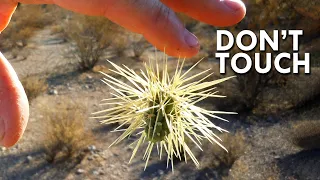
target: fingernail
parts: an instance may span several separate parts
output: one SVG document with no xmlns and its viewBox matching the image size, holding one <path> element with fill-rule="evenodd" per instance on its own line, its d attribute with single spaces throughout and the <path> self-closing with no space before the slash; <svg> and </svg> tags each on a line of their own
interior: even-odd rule
<svg viewBox="0 0 320 180">
<path fill-rule="evenodd" d="M 225 0 L 223 1 L 222 1 L 227 7 L 233 11 L 237 11 L 243 8 L 241 7 L 244 6 L 242 1 L 236 0 Z"/>
<path fill-rule="evenodd" d="M 2 117 L 0 117 L 0 146 L 2 146 L 2 141 L 5 135 L 5 130 L 4 121 Z"/>
<path fill-rule="evenodd" d="M 188 45 L 189 46 L 192 48 L 198 48 L 199 46 L 199 42 L 197 37 L 193 34 L 187 30 L 185 30 L 186 34 L 185 32 L 185 41 Z"/>
</svg>

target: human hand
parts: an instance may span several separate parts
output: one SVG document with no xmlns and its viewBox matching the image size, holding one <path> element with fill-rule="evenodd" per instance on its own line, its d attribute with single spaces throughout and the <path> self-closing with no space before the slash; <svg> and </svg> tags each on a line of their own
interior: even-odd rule
<svg viewBox="0 0 320 180">
<path fill-rule="evenodd" d="M 174 12 L 181 12 L 203 22 L 217 26 L 229 26 L 238 23 L 245 15 L 245 7 L 241 0 L 145 0 L 45 0 L 0 0 L 0 32 L 2 32 L 8 24 L 13 13 L 18 3 L 35 4 L 54 4 L 70 10 L 84 14 L 98 16 L 103 16 L 131 31 L 141 34 L 151 43 L 156 47 L 161 50 L 165 49 L 167 54 L 172 56 L 187 57 L 192 57 L 198 53 L 200 46 L 197 38 L 184 27 L 177 17 Z M 16 74 L 11 66 L 4 56 L 0 52 L 0 145 L 8 147 L 14 145 L 21 137 L 25 129 L 29 115 L 29 108 L 28 101 L 22 86 Z"/>
</svg>

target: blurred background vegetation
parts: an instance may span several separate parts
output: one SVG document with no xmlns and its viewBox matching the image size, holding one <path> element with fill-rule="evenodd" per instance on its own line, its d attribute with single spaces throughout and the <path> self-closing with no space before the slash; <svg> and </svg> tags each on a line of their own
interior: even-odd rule
<svg viewBox="0 0 320 180">
<path fill-rule="evenodd" d="M 127 147 L 135 137 L 131 137 L 125 144 L 107 149 L 118 133 L 108 133 L 113 128 L 103 126 L 88 117 L 90 113 L 98 109 L 97 105 L 101 99 L 107 98 L 110 91 L 99 80 L 101 76 L 98 71 L 111 74 L 106 58 L 118 64 L 124 64 L 138 72 L 150 56 L 154 56 L 155 49 L 141 36 L 127 31 L 105 18 L 84 16 L 49 5 L 22 5 L 17 9 L 9 26 L 0 36 L 0 49 L 14 66 L 23 84 L 31 103 L 31 118 L 25 135 L 18 145 L 11 149 L 2 148 L 0 152 L 0 174 L 0 179 L 81 179 L 85 178 L 94 179 L 269 179 L 318 179 L 320 164 L 320 118 L 320 2 L 311 0 L 244 0 L 247 8 L 247 14 L 243 21 L 233 27 L 221 28 L 210 26 L 192 19 L 182 14 L 177 14 L 188 29 L 199 37 L 201 48 L 199 55 L 186 61 L 186 68 L 192 65 L 200 59 L 205 58 L 196 68 L 194 74 L 210 68 L 216 73 L 210 78 L 215 79 L 235 74 L 228 67 L 226 75 L 219 75 L 219 62 L 214 56 L 216 49 L 216 40 L 215 33 L 217 29 L 228 29 L 235 35 L 245 28 L 257 32 L 262 28 L 270 33 L 275 30 L 303 29 L 305 34 L 300 40 L 300 54 L 311 53 L 311 75 L 280 75 L 275 70 L 263 76 L 253 70 L 244 75 L 240 75 L 218 87 L 219 91 L 228 97 L 223 99 L 209 99 L 199 105 L 213 109 L 239 112 L 237 116 L 227 116 L 229 123 L 213 121 L 229 130 L 230 134 L 220 135 L 229 151 L 229 154 L 210 144 L 204 144 L 204 152 L 198 151 L 202 166 L 199 171 L 190 164 L 178 163 L 174 174 L 165 168 L 165 162 L 155 158 L 151 160 L 151 165 L 143 173 L 143 162 L 138 160 L 131 166 L 126 164 L 131 150 Z M 290 39 L 280 44 L 281 51 L 292 52 L 292 43 Z M 234 54 L 241 51 L 235 47 L 229 53 Z M 284 66 L 292 66 L 292 61 L 284 61 Z M 169 56 L 169 63 L 176 64 L 175 59 Z M 248 53 L 252 58 L 257 50 Z M 175 70 L 173 65 L 170 71 Z"/>
</svg>

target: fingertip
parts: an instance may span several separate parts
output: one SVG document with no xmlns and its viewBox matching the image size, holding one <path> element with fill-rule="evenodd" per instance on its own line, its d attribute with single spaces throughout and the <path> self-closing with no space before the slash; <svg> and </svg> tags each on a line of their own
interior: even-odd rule
<svg viewBox="0 0 320 180">
<path fill-rule="evenodd" d="M 233 17 L 233 19 L 229 21 L 231 25 L 235 24 L 241 21 L 244 17 L 246 13 L 246 8 L 244 3 L 240 0 L 219 0 L 228 8 L 230 12 L 231 10 L 231 14 Z"/>
<path fill-rule="evenodd" d="M 166 4 L 177 12 L 181 12 L 193 18 L 208 24 L 215 26 L 219 26 L 221 27 L 226 26 L 230 26 L 236 24 L 241 21 L 244 17 L 246 13 L 246 8 L 244 3 L 240 0 L 196 0 L 198 1 L 192 0 L 177 1 L 167 0 L 161 0 Z"/>
<path fill-rule="evenodd" d="M 186 29 L 184 31 L 184 39 L 185 47 L 182 51 L 178 52 L 177 52 L 175 56 L 177 56 L 185 58 L 189 58 L 194 56 L 199 52 L 200 48 L 200 44 L 198 38 L 192 33 Z"/>
<path fill-rule="evenodd" d="M 192 33 L 190 32 L 186 29 L 184 31 L 184 36 L 185 44 L 191 48 L 192 49 L 199 49 L 199 47 L 200 47 L 198 38 Z"/>
<path fill-rule="evenodd" d="M 229 8 L 231 8 L 229 9 L 235 12 L 239 11 L 243 11 L 244 9 L 244 12 L 246 8 L 244 3 L 240 0 L 220 0 Z"/>
<path fill-rule="evenodd" d="M 176 34 L 171 36 L 162 34 L 161 35 L 160 31 L 158 36 L 149 36 L 147 35 L 144 37 L 158 49 L 166 53 L 167 55 L 177 57 L 185 58 L 189 58 L 194 56 L 198 53 L 200 49 L 200 45 L 197 37 L 186 29 L 174 33 Z M 156 37 L 162 37 L 160 38 L 154 38 Z"/>
<path fill-rule="evenodd" d="M 184 58 L 189 58 L 193 57 L 198 54 L 200 47 L 200 45 L 198 49 L 192 48 L 191 48 L 187 50 L 175 50 L 169 49 L 164 52 L 169 56 Z M 159 47 L 158 49 L 160 49 Z"/>
</svg>

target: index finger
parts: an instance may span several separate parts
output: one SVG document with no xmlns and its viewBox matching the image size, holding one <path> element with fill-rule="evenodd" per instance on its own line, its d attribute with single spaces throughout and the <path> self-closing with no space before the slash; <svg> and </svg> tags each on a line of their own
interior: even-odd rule
<svg viewBox="0 0 320 180">
<path fill-rule="evenodd" d="M 242 20 L 246 13 L 246 9 L 244 3 L 240 0 L 160 0 L 165 4 L 174 9 L 175 11 L 184 13 L 200 21 L 216 26 L 230 26 L 235 24 Z"/>
<path fill-rule="evenodd" d="M 197 38 L 185 28 L 173 11 L 157 0 L 82 0 L 76 0 L 78 1 L 70 0 L 21 0 L 20 3 L 30 3 L 34 4 L 45 3 L 53 3 L 67 9 L 84 14 L 98 16 L 104 16 L 108 18 L 112 21 L 134 32 L 141 34 L 152 44 L 160 50 L 164 51 L 165 48 L 167 55 L 185 57 L 192 57 L 198 53 L 200 46 Z M 3 2 L 0 2 L 0 8 L 3 9 L 2 4 Z M 9 10 L 5 11 L 9 14 Z"/>
<path fill-rule="evenodd" d="M 112 21 L 134 32 L 141 34 L 151 43 L 160 50 L 165 50 L 168 55 L 184 57 L 191 57 L 198 53 L 200 46 L 197 38 L 185 28 L 173 11 L 157 0 L 91 0 L 93 1 L 81 0 L 76 1 L 70 0 L 55 0 L 54 2 L 60 6 L 78 12 L 91 15 L 105 16 Z"/>
</svg>

